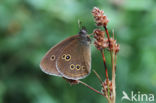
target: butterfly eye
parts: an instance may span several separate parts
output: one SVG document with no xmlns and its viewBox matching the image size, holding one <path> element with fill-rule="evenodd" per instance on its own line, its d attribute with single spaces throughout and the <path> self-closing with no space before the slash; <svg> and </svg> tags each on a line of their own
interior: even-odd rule
<svg viewBox="0 0 156 103">
<path fill-rule="evenodd" d="M 68 54 L 67 53 L 65 60 L 68 61 L 71 59 L 71 56 Z"/>
<path fill-rule="evenodd" d="M 77 64 L 76 67 L 77 70 L 80 70 L 80 65 Z"/>
<path fill-rule="evenodd" d="M 51 61 L 54 61 L 55 59 L 55 55 L 52 55 L 50 58 Z"/>
<path fill-rule="evenodd" d="M 71 64 L 70 67 L 71 70 L 74 70 L 75 66 L 74 64 Z"/>
<path fill-rule="evenodd" d="M 66 57 L 66 55 L 64 53 L 62 56 L 62 59 L 65 59 Z"/>
</svg>

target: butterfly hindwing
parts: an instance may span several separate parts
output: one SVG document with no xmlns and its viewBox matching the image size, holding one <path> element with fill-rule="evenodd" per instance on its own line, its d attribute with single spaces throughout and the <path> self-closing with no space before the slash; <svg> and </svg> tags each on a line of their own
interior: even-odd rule
<svg viewBox="0 0 156 103">
<path fill-rule="evenodd" d="M 73 80 L 81 79 L 85 77 L 90 73 L 91 65 L 90 47 L 90 45 L 87 45 L 81 42 L 80 37 L 78 37 L 75 39 L 70 43 L 63 48 L 61 54 L 60 53 L 56 61 L 56 66 L 59 73 L 64 77 L 68 79 L 75 79 Z"/>
</svg>

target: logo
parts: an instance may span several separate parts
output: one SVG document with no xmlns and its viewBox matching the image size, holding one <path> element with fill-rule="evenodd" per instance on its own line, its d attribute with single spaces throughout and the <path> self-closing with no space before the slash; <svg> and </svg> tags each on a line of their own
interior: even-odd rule
<svg viewBox="0 0 156 103">
<path fill-rule="evenodd" d="M 147 102 L 153 102 L 154 100 L 154 94 L 142 94 L 139 90 L 138 93 L 134 93 L 132 90 L 130 96 L 128 96 L 128 94 L 124 91 L 122 92 L 123 96 L 121 99 L 123 101 L 124 100 L 133 101 L 138 102 L 136 101 L 141 102 L 141 101 L 144 102 L 142 101 Z"/>
</svg>

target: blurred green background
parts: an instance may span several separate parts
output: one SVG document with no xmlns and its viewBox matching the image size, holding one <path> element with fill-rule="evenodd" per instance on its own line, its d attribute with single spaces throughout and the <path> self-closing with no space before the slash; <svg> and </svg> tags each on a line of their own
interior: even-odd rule
<svg viewBox="0 0 156 103">
<path fill-rule="evenodd" d="M 80 19 L 87 28 L 90 34 L 96 27 L 91 12 L 95 5 L 104 11 L 110 21 L 108 24 L 108 28 L 110 32 L 114 29 L 117 40 L 120 45 L 120 51 L 118 55 L 116 79 L 117 103 L 121 103 L 122 92 L 124 91 L 130 95 L 131 91 L 138 93 L 138 91 L 145 94 L 156 94 L 156 0 L 0 0 L 0 103 L 106 103 L 106 99 L 90 90 L 82 85 L 74 85 L 72 86 L 61 78 L 47 75 L 41 71 L 39 65 L 40 61 L 46 52 L 54 45 L 62 40 L 79 32 L 77 21 Z M 104 70 L 101 55 L 92 44 L 92 69 L 95 69 L 104 79 Z M 93 72 L 86 78 L 83 81 L 100 90 L 101 88 L 99 83 Z M 125 100 L 122 103 L 132 103 Z M 111 73 L 111 68 L 109 68 L 109 72 Z M 111 62 L 107 62 L 109 66 Z M 109 54 L 107 54 L 109 58 Z"/>
</svg>

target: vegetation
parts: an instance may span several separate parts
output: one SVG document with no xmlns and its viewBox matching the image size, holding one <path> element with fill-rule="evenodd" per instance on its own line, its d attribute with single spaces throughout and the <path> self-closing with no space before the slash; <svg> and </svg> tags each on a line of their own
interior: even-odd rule
<svg viewBox="0 0 156 103">
<path fill-rule="evenodd" d="M 110 34 L 114 28 L 115 37 L 120 45 L 120 51 L 118 54 L 116 76 L 116 103 L 121 103 L 122 93 L 124 91 L 129 94 L 133 91 L 136 93 L 140 92 L 150 94 L 156 94 L 156 39 L 155 31 L 156 23 L 156 2 L 153 0 L 1 0 L 0 3 L 0 103 L 104 103 L 108 101 L 104 98 L 82 85 L 71 85 L 63 79 L 59 77 L 49 76 L 41 71 L 39 65 L 41 59 L 50 48 L 62 40 L 79 32 L 78 19 L 81 20 L 83 25 L 87 27 L 89 33 L 92 33 L 92 30 L 97 27 L 93 21 L 93 19 L 91 12 L 95 5 L 104 11 L 110 21 L 109 20 L 108 26 Z M 92 67 L 102 78 L 106 78 L 103 74 L 103 63 L 101 55 L 97 49 L 92 45 Z M 100 83 L 98 84 L 98 80 L 93 72 L 88 77 L 82 80 L 84 82 L 96 88 L 100 91 Z M 112 65 L 108 62 L 108 73 L 111 74 L 110 66 Z M 106 59 L 110 60 L 110 55 L 106 53 Z M 126 100 L 124 100 L 125 103 L 130 103 Z"/>
</svg>

